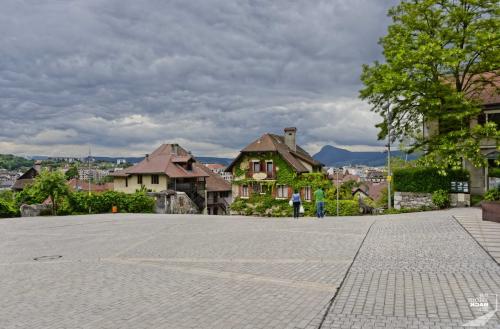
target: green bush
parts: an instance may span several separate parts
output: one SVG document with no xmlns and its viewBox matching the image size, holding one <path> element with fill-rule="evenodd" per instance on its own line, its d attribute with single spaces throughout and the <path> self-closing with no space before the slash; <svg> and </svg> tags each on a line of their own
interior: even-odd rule
<svg viewBox="0 0 500 329">
<path fill-rule="evenodd" d="M 7 218 L 14 217 L 18 216 L 18 212 L 15 207 L 14 209 L 13 203 L 7 201 L 2 199 L 0 199 L 0 218 Z"/>
<path fill-rule="evenodd" d="M 469 175 L 467 171 L 463 170 L 449 170 L 445 173 L 440 172 L 438 169 L 432 168 L 405 168 L 395 170 L 393 174 L 394 186 L 395 190 L 401 192 L 433 193 L 435 191 L 442 190 L 450 192 L 451 188 L 451 181 L 469 181 Z"/>
<path fill-rule="evenodd" d="M 69 212 L 75 214 L 80 214 L 89 213 L 89 208 L 91 213 L 106 213 L 111 212 L 113 206 L 117 206 L 120 212 L 139 213 L 153 213 L 155 202 L 153 198 L 149 197 L 144 191 L 139 191 L 132 194 L 128 194 L 120 192 L 110 191 L 105 191 L 107 192 L 90 194 L 83 192 L 71 192 L 68 198 L 68 204 Z"/>
<path fill-rule="evenodd" d="M 500 200 L 500 188 L 494 188 L 496 189 L 492 189 L 485 193 L 484 198 L 484 200 L 489 201 L 496 201 Z"/>
<path fill-rule="evenodd" d="M 499 168 L 491 167 L 493 168 L 488 168 L 488 176 L 491 177 L 495 177 L 500 178 L 500 168 Z"/>
<path fill-rule="evenodd" d="M 443 190 L 437 190 L 433 192 L 432 197 L 432 201 L 434 205 L 441 209 L 443 209 L 449 207 L 450 205 L 449 193 L 447 191 Z"/>
<path fill-rule="evenodd" d="M 360 215 L 360 209 L 358 201 L 352 200 L 339 200 L 339 216 L 353 216 Z M 331 216 L 335 216 L 337 212 L 337 200 L 327 200 L 325 204 L 325 210 L 326 214 Z"/>
</svg>

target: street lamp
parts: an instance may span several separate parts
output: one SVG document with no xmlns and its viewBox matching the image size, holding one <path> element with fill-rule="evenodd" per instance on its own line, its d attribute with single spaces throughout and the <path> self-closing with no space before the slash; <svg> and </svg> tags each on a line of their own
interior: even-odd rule
<svg viewBox="0 0 500 329">
<path fill-rule="evenodd" d="M 336 212 L 337 218 L 339 215 L 339 190 L 340 186 L 339 177 L 339 168 L 337 168 L 336 172 L 337 178 L 337 182 L 336 195 L 337 199 L 336 206 Z"/>
<path fill-rule="evenodd" d="M 387 107 L 387 115 L 386 119 L 387 121 L 388 141 L 387 145 L 388 163 L 387 167 L 388 173 L 387 172 L 388 192 L 388 209 L 392 209 L 391 194 L 391 183 L 392 179 L 391 170 L 391 123 L 392 119 L 390 109 L 390 104 L 388 104 Z"/>
</svg>

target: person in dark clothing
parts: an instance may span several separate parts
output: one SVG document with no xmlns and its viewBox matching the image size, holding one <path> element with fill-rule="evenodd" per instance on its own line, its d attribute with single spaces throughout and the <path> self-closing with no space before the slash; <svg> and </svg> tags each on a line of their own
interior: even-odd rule
<svg viewBox="0 0 500 329">
<path fill-rule="evenodd" d="M 294 218 L 296 218 L 298 219 L 300 215 L 300 211 L 301 201 L 300 194 L 298 190 L 295 190 L 292 196 L 291 200 L 293 204 L 293 210 Z"/>
</svg>

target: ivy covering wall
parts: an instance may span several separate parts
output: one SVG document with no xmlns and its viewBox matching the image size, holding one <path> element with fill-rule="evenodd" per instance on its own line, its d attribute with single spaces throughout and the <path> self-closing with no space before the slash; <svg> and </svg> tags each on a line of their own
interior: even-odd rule
<svg viewBox="0 0 500 329">
<path fill-rule="evenodd" d="M 276 199 L 273 195 L 273 190 L 276 189 L 276 185 L 286 185 L 293 190 L 297 189 L 300 190 L 307 186 L 311 187 L 311 194 L 320 187 L 326 192 L 325 208 L 327 215 L 336 215 L 336 189 L 332 182 L 321 172 L 297 174 L 287 162 L 277 153 L 267 152 L 269 153 L 257 153 L 249 155 L 244 155 L 234 167 L 233 172 L 235 179 L 232 184 L 239 185 L 247 185 L 250 187 L 254 183 L 258 183 L 268 187 L 263 194 L 259 194 L 251 193 L 249 198 L 236 198 L 231 206 L 232 211 L 241 215 L 246 215 L 276 217 L 291 217 L 293 209 L 289 204 L 289 200 Z M 274 180 L 256 180 L 245 176 L 249 169 L 249 164 L 251 160 L 267 161 L 272 160 L 275 167 L 276 176 Z M 342 215 L 359 215 L 359 208 L 357 200 L 339 200 L 339 213 Z M 315 204 L 314 200 L 307 202 L 303 200 L 302 204 L 305 211 L 304 216 L 315 216 Z"/>
</svg>

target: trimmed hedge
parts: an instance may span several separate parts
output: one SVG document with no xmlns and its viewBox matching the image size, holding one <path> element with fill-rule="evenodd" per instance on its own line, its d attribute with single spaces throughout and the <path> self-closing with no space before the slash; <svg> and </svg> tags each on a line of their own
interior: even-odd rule
<svg viewBox="0 0 500 329">
<path fill-rule="evenodd" d="M 360 215 L 360 209 L 359 204 L 357 200 L 339 200 L 339 216 L 353 216 Z M 332 216 L 336 216 L 337 206 L 337 200 L 327 201 L 325 204 L 325 211 L 327 215 Z"/>
<path fill-rule="evenodd" d="M 85 192 L 76 192 L 70 193 L 66 204 L 62 205 L 68 207 L 64 210 L 65 214 L 82 213 L 88 213 L 90 208 L 92 213 L 110 213 L 113 206 L 117 206 L 119 212 L 138 213 L 153 213 L 155 201 L 144 192 L 136 192 L 132 194 L 126 194 L 121 192 L 109 191 L 100 193 L 95 193 L 90 195 Z"/>
<path fill-rule="evenodd" d="M 444 176 L 438 169 L 432 168 L 405 168 L 395 170 L 393 174 L 394 188 L 396 191 L 403 192 L 432 193 L 438 190 L 451 191 L 451 182 L 456 181 L 469 181 L 469 173 L 464 170 L 448 170 Z"/>
<path fill-rule="evenodd" d="M 500 178 L 500 168 L 499 168 L 491 167 L 493 168 L 488 168 L 488 175 L 489 177 L 493 177 Z"/>
</svg>

